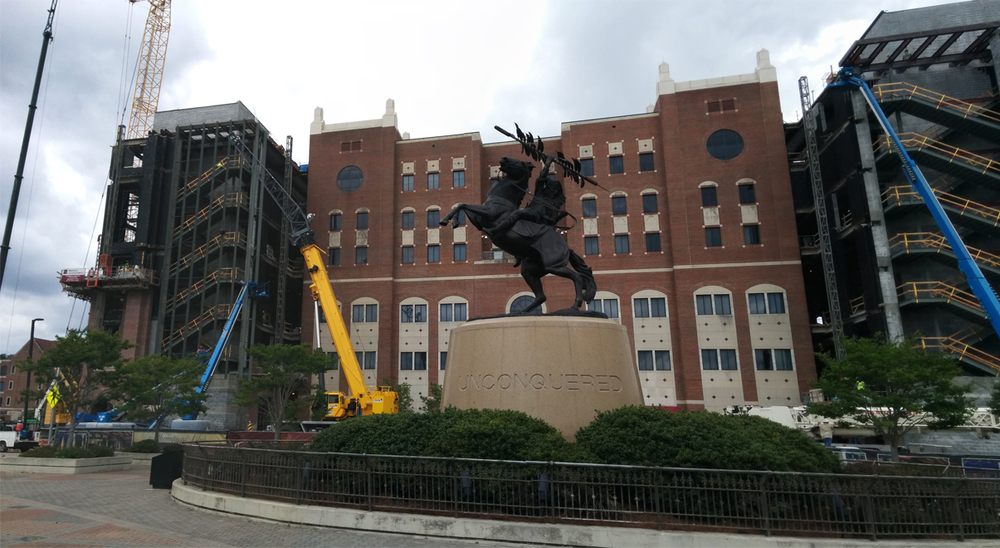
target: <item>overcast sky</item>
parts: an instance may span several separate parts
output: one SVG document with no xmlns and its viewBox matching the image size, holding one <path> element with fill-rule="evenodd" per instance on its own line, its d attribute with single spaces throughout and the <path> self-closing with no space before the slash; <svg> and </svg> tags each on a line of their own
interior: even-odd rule
<svg viewBox="0 0 1000 548">
<path fill-rule="evenodd" d="M 394 98 L 400 129 L 415 138 L 478 131 L 486 143 L 502 140 L 491 126 L 519 124 L 542 136 L 558 135 L 560 122 L 641 113 L 654 102 L 659 63 L 667 62 L 675 82 L 754 72 L 756 51 L 767 48 L 777 69 L 784 119 L 791 122 L 799 118 L 798 77 L 806 74 L 814 90 L 881 10 L 890 11 L 950 2 L 927 0 L 842 0 L 836 3 L 801 0 L 714 0 L 415 1 L 175 0 L 160 110 L 243 101 L 280 142 L 293 135 L 295 161 L 307 163 L 309 128 L 315 106 L 324 107 L 326 123 L 381 118 L 387 98 Z M 0 297 L 0 352 L 14 352 L 26 342 L 31 318 L 42 317 L 35 336 L 51 338 L 81 324 L 86 306 L 61 292 L 55 272 L 94 264 L 93 228 L 98 219 L 117 125 L 130 100 L 128 79 L 132 74 L 149 4 L 117 0 L 63 0 L 58 7 L 13 234 L 11 251 Z M 50 0 L 0 0 L 0 214 L 5 220 Z"/>
</svg>

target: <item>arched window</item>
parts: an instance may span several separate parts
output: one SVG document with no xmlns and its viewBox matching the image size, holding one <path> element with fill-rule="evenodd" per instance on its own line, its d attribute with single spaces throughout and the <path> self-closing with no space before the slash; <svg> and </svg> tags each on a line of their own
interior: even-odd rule
<svg viewBox="0 0 1000 548">
<path fill-rule="evenodd" d="M 702 316 L 710 315 L 729 316 L 733 316 L 731 291 L 722 287 L 714 286 L 706 286 L 696 290 L 694 296 L 697 315 Z"/>
<path fill-rule="evenodd" d="M 582 217 L 585 218 L 597 218 L 597 199 L 595 194 L 586 194 L 581 197 Z"/>
<path fill-rule="evenodd" d="M 413 230 L 415 223 L 415 209 L 407 207 L 403 209 L 400 216 L 401 224 L 400 226 L 402 230 Z"/>
<path fill-rule="evenodd" d="M 759 284 L 751 287 L 747 291 L 747 304 L 749 314 L 754 315 L 771 314 L 769 315 L 782 314 L 787 314 L 787 302 L 786 293 L 784 289 L 778 286 L 769 284 Z"/>
<path fill-rule="evenodd" d="M 338 231 L 342 230 L 342 219 L 343 213 L 339 210 L 332 210 L 329 214 L 329 231 Z"/>
<path fill-rule="evenodd" d="M 364 230 L 368 229 L 369 225 L 369 210 L 366 208 L 360 208 L 356 210 L 356 230 Z"/>
<path fill-rule="evenodd" d="M 751 179 L 741 179 L 737 184 L 739 199 L 739 203 L 743 205 L 756 204 L 757 200 L 755 189 L 755 182 Z"/>
<path fill-rule="evenodd" d="M 628 211 L 627 202 L 627 195 L 623 192 L 617 192 L 612 194 L 611 198 L 612 210 L 612 215 L 617 216 L 627 215 Z"/>
<path fill-rule="evenodd" d="M 587 310 L 598 312 L 605 314 L 609 319 L 620 320 L 620 305 L 618 296 L 613 293 L 605 291 L 598 291 L 593 300 L 587 303 Z"/>
<path fill-rule="evenodd" d="M 534 301 L 534 296 L 530 294 L 521 294 L 510 301 L 507 308 L 509 314 L 523 314 L 523 311 Z M 536 308 L 529 313 L 529 315 L 541 315 L 543 312 L 543 305 Z"/>
<path fill-rule="evenodd" d="M 719 184 L 707 180 L 699 185 L 702 207 L 715 207 L 719 206 L 717 189 Z"/>
<path fill-rule="evenodd" d="M 439 323 L 458 322 L 464 322 L 468 320 L 468 301 L 462 297 L 454 296 L 444 298 L 440 301 L 438 307 L 438 319 Z"/>
<path fill-rule="evenodd" d="M 440 207 L 435 205 L 431 205 L 426 210 L 426 222 L 427 228 L 439 228 L 440 214 Z"/>
<path fill-rule="evenodd" d="M 642 191 L 641 195 L 642 199 L 642 208 L 644 214 L 657 214 L 659 209 L 658 202 L 658 192 L 653 189 L 647 189 Z"/>
<path fill-rule="evenodd" d="M 351 319 L 352 325 L 356 323 L 377 323 L 378 319 L 378 301 L 373 298 L 367 297 L 357 299 L 352 302 L 352 314 Z"/>
<path fill-rule="evenodd" d="M 400 323 L 406 324 L 411 323 L 428 323 L 428 308 L 427 301 L 419 298 L 409 298 L 403 300 L 400 306 Z"/>
</svg>

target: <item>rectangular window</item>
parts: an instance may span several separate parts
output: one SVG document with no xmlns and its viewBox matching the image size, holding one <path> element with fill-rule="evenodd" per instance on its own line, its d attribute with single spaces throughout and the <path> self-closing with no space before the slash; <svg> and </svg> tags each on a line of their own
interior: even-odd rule
<svg viewBox="0 0 1000 548">
<path fill-rule="evenodd" d="M 359 230 L 368 229 L 369 225 L 369 214 L 367 211 L 357 212 L 356 221 L 356 228 Z"/>
<path fill-rule="evenodd" d="M 465 262 L 467 259 L 467 245 L 464 243 L 457 243 L 453 245 L 453 262 Z"/>
<path fill-rule="evenodd" d="M 368 247 L 356 247 L 355 252 L 355 265 L 363 265 L 368 263 Z"/>
<path fill-rule="evenodd" d="M 585 255 L 599 255 L 599 243 L 598 236 L 584 236 L 584 247 Z"/>
<path fill-rule="evenodd" d="M 628 254 L 630 250 L 628 235 L 614 235 L 615 249 L 615 254 Z"/>
<path fill-rule="evenodd" d="M 713 315 L 712 295 L 696 295 L 696 303 L 697 315 Z"/>
<path fill-rule="evenodd" d="M 356 304 L 352 306 L 352 322 L 365 322 L 365 309 L 364 305 L 360 304 Z"/>
<path fill-rule="evenodd" d="M 755 224 L 750 225 L 743 225 L 743 229 L 744 245 L 760 245 L 761 243 L 759 225 Z"/>
<path fill-rule="evenodd" d="M 715 314 L 718 315 L 732 315 L 731 303 L 729 295 L 725 294 L 719 294 L 713 295 Z"/>
<path fill-rule="evenodd" d="M 705 247 L 718 247 L 722 246 L 721 227 L 705 227 Z"/>
<path fill-rule="evenodd" d="M 617 299 L 596 299 L 588 302 L 588 310 L 603 313 L 610 319 L 615 319 L 619 318 L 619 308 Z"/>
<path fill-rule="evenodd" d="M 403 246 L 402 251 L 401 264 L 414 264 L 414 246 Z"/>
<path fill-rule="evenodd" d="M 328 264 L 331 266 L 340 266 L 341 262 L 341 248 L 329 248 L 328 253 Z"/>
<path fill-rule="evenodd" d="M 436 190 L 440 188 L 440 182 L 439 178 L 440 174 L 438 173 L 427 173 L 427 190 Z"/>
<path fill-rule="evenodd" d="M 597 203 L 596 198 L 585 198 L 581 201 L 582 205 L 582 212 L 584 218 L 597 218 Z"/>
<path fill-rule="evenodd" d="M 769 371 L 775 369 L 772 360 L 771 349 L 755 349 L 754 351 L 756 370 Z"/>
<path fill-rule="evenodd" d="M 440 263 L 440 245 L 427 245 L 427 263 Z"/>
<path fill-rule="evenodd" d="M 639 154 L 639 172 L 645 172 L 654 171 L 654 158 L 652 152 L 643 152 Z"/>
<path fill-rule="evenodd" d="M 658 204 L 657 200 L 658 196 L 657 194 L 643 194 L 642 197 L 642 205 L 644 214 L 653 214 L 658 212 Z"/>
<path fill-rule="evenodd" d="M 458 321 L 463 322 L 468 320 L 468 307 L 467 303 L 454 303 L 454 321 Z"/>
<path fill-rule="evenodd" d="M 465 170 L 457 170 L 453 172 L 453 188 L 465 188 Z"/>
<path fill-rule="evenodd" d="M 751 184 L 740 184 L 738 187 L 740 204 L 753 204 L 757 203 L 755 195 L 755 185 Z"/>
<path fill-rule="evenodd" d="M 339 370 L 340 364 L 339 355 L 335 352 L 328 352 L 327 354 L 330 361 L 329 370 Z"/>
<path fill-rule="evenodd" d="M 666 317 L 666 299 L 661 297 L 657 298 L 649 298 L 650 306 L 650 317 Z"/>
<path fill-rule="evenodd" d="M 639 350 L 638 353 L 638 369 L 641 371 L 651 371 L 654 369 L 653 360 L 653 351 L 647 350 Z"/>
<path fill-rule="evenodd" d="M 661 236 L 660 232 L 653 232 L 644 234 L 646 252 L 658 252 L 662 251 Z"/>
<path fill-rule="evenodd" d="M 427 220 L 427 228 L 438 228 L 440 219 L 440 210 L 434 209 L 432 210 L 428 210 L 426 214 Z"/>
<path fill-rule="evenodd" d="M 701 354 L 702 366 L 703 370 L 719 370 L 719 364 L 718 351 L 714 349 L 702 349 Z"/>
<path fill-rule="evenodd" d="M 413 352 L 400 352 L 400 370 L 413 370 Z"/>
<path fill-rule="evenodd" d="M 781 371 L 789 371 L 793 370 L 792 355 L 792 351 L 789 349 L 774 349 L 774 357 L 775 369 Z"/>
<path fill-rule="evenodd" d="M 612 211 L 613 215 L 627 215 L 627 204 L 625 196 L 612 196 Z"/>
<path fill-rule="evenodd" d="M 737 370 L 737 357 L 735 349 L 719 349 L 720 365 L 722 370 Z"/>
<path fill-rule="evenodd" d="M 623 156 L 617 155 L 619 156 L 609 156 L 609 170 L 610 174 L 620 174 L 624 173 L 624 161 Z"/>
<path fill-rule="evenodd" d="M 411 174 L 407 175 L 402 175 L 402 192 L 411 192 L 415 190 L 414 179 L 414 175 Z"/>
<path fill-rule="evenodd" d="M 427 304 L 417 304 L 415 305 L 401 305 L 401 323 L 427 323 Z"/>
<path fill-rule="evenodd" d="M 786 312 L 784 294 L 779 292 L 771 292 L 767 293 L 768 311 L 771 314 L 783 314 Z"/>
<path fill-rule="evenodd" d="M 439 322 L 449 322 L 453 321 L 453 304 L 445 303 L 439 306 Z"/>
<path fill-rule="evenodd" d="M 374 351 L 369 351 L 364 353 L 364 358 L 363 369 L 370 370 L 376 370 L 376 359 L 377 353 Z"/>
<path fill-rule="evenodd" d="M 423 371 L 427 370 L 427 352 L 413 352 L 413 370 L 418 371 Z"/>
<path fill-rule="evenodd" d="M 334 231 L 341 230 L 342 226 L 342 214 L 338 213 L 330 214 L 329 221 L 329 230 Z"/>
<path fill-rule="evenodd" d="M 445 352 L 439 352 L 439 366 L 440 370 L 445 370 L 446 368 L 447 358 L 448 352 L 444 351 Z"/>
<path fill-rule="evenodd" d="M 401 213 L 401 229 L 405 230 L 414 228 L 414 221 L 415 213 L 412 211 L 406 211 Z"/>
<path fill-rule="evenodd" d="M 581 175 L 588 176 L 594 176 L 594 162 L 593 158 L 580 158 L 580 171 Z"/>
<path fill-rule="evenodd" d="M 365 322 L 377 322 L 378 318 L 378 304 L 366 304 L 365 307 Z"/>
<path fill-rule="evenodd" d="M 633 300 L 633 314 L 635 318 L 646 318 L 650 317 L 649 300 L 644 298 L 637 298 Z"/>
<path fill-rule="evenodd" d="M 656 350 L 654 353 L 654 366 L 657 371 L 668 371 L 671 369 L 670 358 L 670 351 L 664 350 Z"/>
<path fill-rule="evenodd" d="M 718 206 L 717 187 L 713 186 L 706 186 L 700 188 L 702 207 L 714 207 Z"/>
<path fill-rule="evenodd" d="M 767 314 L 765 295 L 764 293 L 749 293 L 748 298 L 749 314 Z"/>
</svg>

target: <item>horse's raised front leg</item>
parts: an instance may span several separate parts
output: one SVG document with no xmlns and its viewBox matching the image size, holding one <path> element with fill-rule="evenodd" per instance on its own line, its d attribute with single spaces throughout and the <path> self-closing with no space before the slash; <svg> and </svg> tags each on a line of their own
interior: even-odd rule
<svg viewBox="0 0 1000 548">
<path fill-rule="evenodd" d="M 521 271 L 521 275 L 534 294 L 535 298 L 530 305 L 520 312 L 524 314 L 529 313 L 543 304 L 547 299 L 544 293 L 541 279 L 544 275 L 544 270 L 538 265 L 537 267 L 533 261 L 526 261 L 522 264 Z"/>
</svg>

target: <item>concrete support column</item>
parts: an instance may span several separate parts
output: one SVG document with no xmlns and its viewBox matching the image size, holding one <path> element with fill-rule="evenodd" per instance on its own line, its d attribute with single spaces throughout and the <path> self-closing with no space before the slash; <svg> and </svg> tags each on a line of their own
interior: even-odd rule
<svg viewBox="0 0 1000 548">
<path fill-rule="evenodd" d="M 904 335 L 891 257 L 891 251 L 882 207 L 881 192 L 876 169 L 868 117 L 868 106 L 860 90 L 851 90 L 852 107 L 860 155 L 860 170 L 869 214 L 870 232 L 872 238 L 878 275 L 878 281 L 885 322 L 885 335 L 889 341 L 897 342 L 903 340 Z"/>
</svg>

